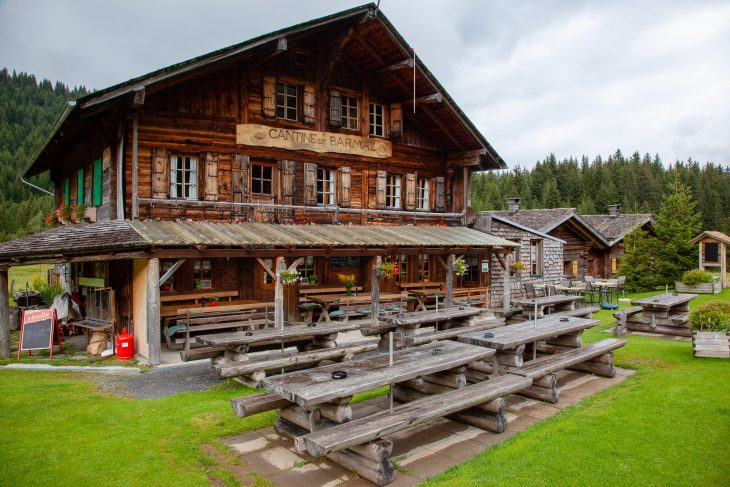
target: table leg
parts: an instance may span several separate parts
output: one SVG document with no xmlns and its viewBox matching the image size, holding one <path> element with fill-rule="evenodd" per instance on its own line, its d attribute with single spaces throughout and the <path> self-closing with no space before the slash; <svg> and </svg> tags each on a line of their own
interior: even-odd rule
<svg viewBox="0 0 730 487">
<path fill-rule="evenodd" d="M 318 320 L 318 322 L 323 322 L 321 321 L 330 322 L 331 320 L 329 314 L 329 309 L 331 305 L 331 304 L 327 303 L 323 303 L 322 306 L 322 311 Z"/>
</svg>

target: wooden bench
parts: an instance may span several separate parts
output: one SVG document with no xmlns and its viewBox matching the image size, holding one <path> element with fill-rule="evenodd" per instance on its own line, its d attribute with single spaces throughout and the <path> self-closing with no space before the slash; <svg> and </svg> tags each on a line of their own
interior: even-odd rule
<svg viewBox="0 0 730 487">
<path fill-rule="evenodd" d="M 556 316 L 577 317 L 586 318 L 590 319 L 594 313 L 600 312 L 600 308 L 596 307 L 586 307 L 584 308 L 578 308 L 574 310 L 555 312 L 547 316 Z"/>
<path fill-rule="evenodd" d="M 317 286 L 310 286 L 312 287 L 300 288 L 299 291 L 299 302 L 307 302 L 307 297 L 310 295 L 320 295 L 339 294 L 343 294 L 345 290 L 344 286 L 321 287 Z M 356 293 L 359 293 L 363 291 L 362 286 L 355 286 L 351 289 Z"/>
<path fill-rule="evenodd" d="M 184 349 L 186 353 L 190 351 L 190 333 L 207 332 L 218 330 L 250 329 L 254 327 L 261 327 L 273 322 L 273 303 L 256 303 L 250 304 L 214 307 L 178 309 L 177 316 L 163 320 L 163 335 L 169 350 Z M 175 343 L 174 336 L 180 333 L 185 333 L 182 345 Z"/>
<path fill-rule="evenodd" d="M 621 312 L 625 312 L 626 316 L 629 317 L 642 312 L 643 308 L 639 306 L 634 306 L 636 307 L 626 308 L 628 309 L 619 310 L 613 313 L 613 317 L 617 319 L 618 319 L 621 313 Z"/>
<path fill-rule="evenodd" d="M 464 327 L 459 327 L 443 330 L 399 337 L 396 338 L 403 341 L 406 346 L 416 346 L 428 343 L 432 341 L 445 340 L 453 339 L 459 335 L 464 333 L 480 331 L 496 328 L 504 325 L 504 319 L 495 318 L 486 323 Z"/>
<path fill-rule="evenodd" d="M 338 309 L 329 313 L 329 317 L 344 321 L 348 321 L 350 317 L 369 318 L 371 314 L 370 302 L 362 302 L 354 304 L 350 304 L 346 300 L 338 306 Z M 380 302 L 380 315 L 386 315 L 403 312 L 405 309 L 405 295 L 400 295 L 400 297 L 387 297 L 381 296 Z"/>
<path fill-rule="evenodd" d="M 475 287 L 473 288 L 457 288 L 452 291 L 453 303 L 455 305 L 465 305 L 482 307 L 487 308 L 489 307 L 489 297 L 490 287 Z"/>
</svg>

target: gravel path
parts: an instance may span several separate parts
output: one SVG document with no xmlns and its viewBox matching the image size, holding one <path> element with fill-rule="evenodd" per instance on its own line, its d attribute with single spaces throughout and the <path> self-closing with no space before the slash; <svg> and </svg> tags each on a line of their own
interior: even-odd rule
<svg viewBox="0 0 730 487">
<path fill-rule="evenodd" d="M 99 385 L 100 389 L 113 393 L 132 397 L 136 399 L 152 399 L 186 392 L 206 390 L 221 383 L 214 373 L 208 360 L 203 362 L 156 368 L 147 373 L 131 377 L 101 377 Z"/>
</svg>

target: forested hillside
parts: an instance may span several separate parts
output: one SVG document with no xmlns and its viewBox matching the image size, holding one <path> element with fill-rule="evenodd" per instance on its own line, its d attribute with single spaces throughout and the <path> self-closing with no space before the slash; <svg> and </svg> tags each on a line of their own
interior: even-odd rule
<svg viewBox="0 0 730 487">
<path fill-rule="evenodd" d="M 52 206 L 52 198 L 20 182 L 18 175 L 20 171 L 27 163 L 31 155 L 38 149 L 67 100 L 74 99 L 86 93 L 83 87 L 72 90 L 58 81 L 53 85 L 48 79 L 38 82 L 34 76 L 24 73 L 9 72 L 7 68 L 0 69 L 0 241 L 14 238 L 43 229 L 42 214 Z M 51 189 L 47 173 L 38 178 L 33 178 L 31 182 L 45 188 Z"/>
<path fill-rule="evenodd" d="M 574 207 L 582 214 L 596 214 L 607 213 L 607 204 L 622 203 L 622 212 L 657 213 L 664 195 L 668 194 L 670 184 L 677 180 L 690 187 L 701 216 L 703 230 L 719 230 L 730 233 L 730 166 L 709 163 L 701 164 L 692 160 L 676 163 L 668 167 L 664 166 L 658 156 L 641 155 L 637 152 L 627 158 L 619 151 L 604 160 L 599 156 L 591 161 L 585 156 L 580 160 L 572 158 L 559 161 L 552 154 L 542 161 L 537 163 L 532 170 L 516 167 L 512 172 L 484 173 L 474 177 L 472 206 L 477 210 L 506 209 L 506 197 L 522 197 L 521 207 L 526 209 L 537 208 Z"/>
</svg>

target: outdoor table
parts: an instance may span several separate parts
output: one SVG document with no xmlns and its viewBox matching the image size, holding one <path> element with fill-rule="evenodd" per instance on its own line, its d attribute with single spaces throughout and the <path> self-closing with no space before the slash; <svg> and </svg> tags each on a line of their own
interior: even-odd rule
<svg viewBox="0 0 730 487">
<path fill-rule="evenodd" d="M 395 330 L 396 346 L 399 348 L 406 345 L 406 337 L 415 335 L 417 329 L 423 326 L 434 326 L 437 332 L 439 327 L 446 329 L 470 326 L 475 318 L 485 310 L 479 308 L 466 306 L 454 306 L 435 310 L 420 311 L 400 313 L 389 316 L 381 317 L 377 326 L 373 326 L 361 328 L 362 333 L 367 335 L 376 334 L 381 334 L 381 348 L 384 348 L 388 331 Z"/>
<path fill-rule="evenodd" d="M 311 295 L 307 297 L 308 300 L 316 303 L 322 305 L 322 310 L 318 322 L 331 322 L 330 311 L 332 306 L 356 304 L 370 304 L 373 298 L 369 295 L 351 296 L 344 294 L 328 294 L 324 295 Z M 400 294 L 392 293 L 388 294 L 380 294 L 380 301 L 394 301 L 405 297 Z"/>
<path fill-rule="evenodd" d="M 632 301 L 632 305 L 640 307 L 629 311 L 626 323 L 627 328 L 643 331 L 658 331 L 662 333 L 674 334 L 684 336 L 691 336 L 689 328 L 689 302 L 698 296 L 695 294 L 666 293 Z"/>
<path fill-rule="evenodd" d="M 556 295 L 555 296 L 521 299 L 515 300 L 514 302 L 522 307 L 522 314 L 527 316 L 529 320 L 532 319 L 535 306 L 537 303 L 537 314 L 538 318 L 545 316 L 544 311 L 545 307 L 549 306 L 553 306 L 556 312 L 565 311 L 570 311 L 575 309 L 575 303 L 584 299 L 580 296 Z"/>
<path fill-rule="evenodd" d="M 562 291 L 568 293 L 572 295 L 577 295 L 585 291 L 585 287 L 575 286 L 570 286 L 556 285 L 555 287 L 557 291 Z"/>
<path fill-rule="evenodd" d="M 445 300 L 445 294 L 438 289 L 417 289 L 409 291 L 409 295 L 415 296 L 418 300 L 418 304 L 416 306 L 415 311 L 427 311 L 426 300 L 432 298 L 436 299 Z"/>
<path fill-rule="evenodd" d="M 301 323 L 303 324 L 289 324 L 282 329 L 276 328 L 267 328 L 246 332 L 237 332 L 201 335 L 196 337 L 196 341 L 209 346 L 218 347 L 224 347 L 241 352 L 247 351 L 249 347 L 294 342 L 299 342 L 307 340 L 323 340 L 327 342 L 333 342 L 339 332 L 351 331 L 359 328 L 358 323 L 331 323 L 319 325 Z"/>
<path fill-rule="evenodd" d="M 493 329 L 486 332 L 482 331 L 462 334 L 457 338 L 460 342 L 492 348 L 497 350 L 493 363 L 493 373 L 500 374 L 501 365 L 511 365 L 518 368 L 522 363 L 522 354 L 526 344 L 568 335 L 576 337 L 571 346 L 579 346 L 579 336 L 582 331 L 599 324 L 599 320 L 571 317 L 563 317 L 555 316 L 521 323 Z"/>
<path fill-rule="evenodd" d="M 599 294 L 599 305 L 603 304 L 602 300 L 604 292 L 608 293 L 609 302 L 612 302 L 612 298 L 613 290 L 615 289 L 618 298 L 618 280 L 596 280 L 592 282 L 593 286 L 600 288 L 601 292 Z"/>
<path fill-rule="evenodd" d="M 382 386 L 395 384 L 419 377 L 461 367 L 471 362 L 483 360 L 492 356 L 494 352 L 487 348 L 457 342 L 446 341 L 400 350 L 393 352 L 393 364 L 389 366 L 389 352 L 382 353 L 346 362 L 268 377 L 263 380 L 262 384 L 267 390 L 308 409 L 318 405 L 350 397 L 357 393 L 372 390 Z M 342 379 L 333 379 L 332 372 L 346 372 L 346 377 Z M 438 349 L 440 353 L 434 353 L 434 349 Z"/>
</svg>

